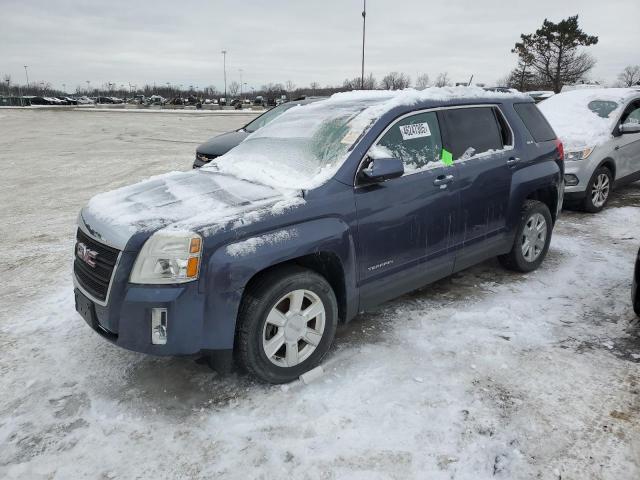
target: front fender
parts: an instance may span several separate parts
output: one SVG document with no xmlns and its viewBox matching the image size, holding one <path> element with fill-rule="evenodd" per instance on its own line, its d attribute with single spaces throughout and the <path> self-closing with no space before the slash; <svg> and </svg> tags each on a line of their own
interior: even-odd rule
<svg viewBox="0 0 640 480">
<path fill-rule="evenodd" d="M 203 325 L 203 349 L 232 349 L 235 333 L 235 324 L 241 299 L 246 285 L 257 274 L 270 267 L 305 256 L 322 252 L 335 254 L 340 261 L 345 277 L 347 315 L 353 315 L 357 310 L 357 296 L 354 242 L 347 224 L 339 218 L 327 217 L 276 229 L 221 246 L 211 256 L 207 264 L 205 317 Z"/>
</svg>

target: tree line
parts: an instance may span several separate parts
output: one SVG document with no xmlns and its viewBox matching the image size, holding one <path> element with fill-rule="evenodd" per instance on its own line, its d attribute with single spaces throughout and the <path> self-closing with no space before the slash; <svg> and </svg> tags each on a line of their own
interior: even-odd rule
<svg viewBox="0 0 640 480">
<path fill-rule="evenodd" d="M 596 63 L 595 58 L 584 49 L 598 43 L 599 37 L 584 33 L 579 25 L 579 16 L 574 15 L 555 23 L 546 18 L 540 28 L 529 34 L 522 34 L 511 50 L 517 56 L 517 64 L 511 72 L 498 82 L 497 86 L 506 86 L 520 91 L 549 90 L 560 92 L 564 85 L 585 82 Z M 146 84 L 140 88 L 136 85 L 106 82 L 99 86 L 92 86 L 87 80 L 87 85 L 77 85 L 73 94 L 92 96 L 115 96 L 126 98 L 141 94 L 147 96 L 160 95 L 166 98 L 194 96 L 200 98 L 218 98 L 224 96 L 250 98 L 261 96 L 268 100 L 283 96 L 290 98 L 305 96 L 327 96 L 338 92 L 365 89 L 399 90 L 413 86 L 418 89 L 449 86 L 453 84 L 447 72 L 440 72 L 432 82 L 427 73 L 417 74 L 414 83 L 408 74 L 393 70 L 379 80 L 370 73 L 363 77 L 346 78 L 341 85 L 324 87 L 315 81 L 304 87 L 298 87 L 290 80 L 283 83 L 267 83 L 256 89 L 232 80 L 224 93 L 212 85 L 200 88 L 196 85 Z M 64 96 L 70 92 L 53 88 L 49 82 L 37 81 L 24 85 L 13 83 L 10 75 L 3 75 L 1 94 L 12 96 L 26 95 L 45 96 Z M 640 65 L 628 65 L 618 76 L 617 86 L 629 86 L 640 85 Z"/>
</svg>

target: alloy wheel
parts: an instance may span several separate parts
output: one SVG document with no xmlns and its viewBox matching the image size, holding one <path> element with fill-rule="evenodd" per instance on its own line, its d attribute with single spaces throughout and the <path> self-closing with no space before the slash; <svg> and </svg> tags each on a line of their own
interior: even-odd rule
<svg viewBox="0 0 640 480">
<path fill-rule="evenodd" d="M 316 349 L 322 339 L 325 327 L 326 314 L 324 305 L 320 297 L 310 290 L 301 289 L 292 291 L 280 298 L 270 310 L 263 328 L 262 341 L 263 350 L 268 359 L 276 365 L 283 367 L 293 367 L 305 361 Z"/>
<path fill-rule="evenodd" d="M 521 236 L 521 248 L 522 254 L 525 260 L 530 263 L 536 261 L 541 254 L 546 244 L 547 228 L 547 223 L 543 215 L 539 213 L 535 213 L 530 216 L 526 223 Z"/>
<path fill-rule="evenodd" d="M 600 173 L 596 178 L 593 185 L 591 193 L 591 199 L 593 206 L 597 208 L 601 208 L 606 203 L 610 190 L 610 181 L 608 175 L 605 173 Z"/>
</svg>

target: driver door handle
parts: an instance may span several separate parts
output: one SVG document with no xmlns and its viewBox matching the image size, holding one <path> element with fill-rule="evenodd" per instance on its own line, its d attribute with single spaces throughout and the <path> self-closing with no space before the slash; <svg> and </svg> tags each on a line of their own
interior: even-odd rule
<svg viewBox="0 0 640 480">
<path fill-rule="evenodd" d="M 515 165 L 520 162 L 520 158 L 518 157 L 510 157 L 506 162 L 508 166 L 512 166 Z"/>
<path fill-rule="evenodd" d="M 437 177 L 433 180 L 433 185 L 437 186 L 441 186 L 446 185 L 453 182 L 455 176 L 451 175 L 441 175 Z"/>
</svg>

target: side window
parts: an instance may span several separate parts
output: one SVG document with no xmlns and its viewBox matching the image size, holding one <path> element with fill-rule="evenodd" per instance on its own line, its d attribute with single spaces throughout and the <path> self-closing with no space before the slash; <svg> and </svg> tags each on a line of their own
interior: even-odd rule
<svg viewBox="0 0 640 480">
<path fill-rule="evenodd" d="M 444 148 L 450 152 L 454 160 L 466 159 L 472 156 L 492 150 L 500 150 L 504 148 L 504 144 L 506 132 L 500 124 L 492 107 L 474 107 L 472 108 L 465 108 L 442 110 L 439 114 L 446 134 Z"/>
<path fill-rule="evenodd" d="M 532 102 L 530 103 L 517 103 L 513 105 L 514 109 L 535 141 L 536 142 L 543 142 L 556 139 L 556 135 L 546 119 L 535 104 Z"/>
<path fill-rule="evenodd" d="M 621 123 L 637 124 L 640 123 L 640 103 L 634 103 L 631 107 L 629 112 L 624 115 Z"/>
<path fill-rule="evenodd" d="M 405 173 L 411 173 L 439 162 L 442 146 L 440 130 L 436 114 L 432 112 L 425 112 L 406 117 L 396 122 L 383 136 L 371 150 L 370 154 L 373 158 L 377 157 L 386 156 L 402 159 L 404 163 Z"/>
</svg>

